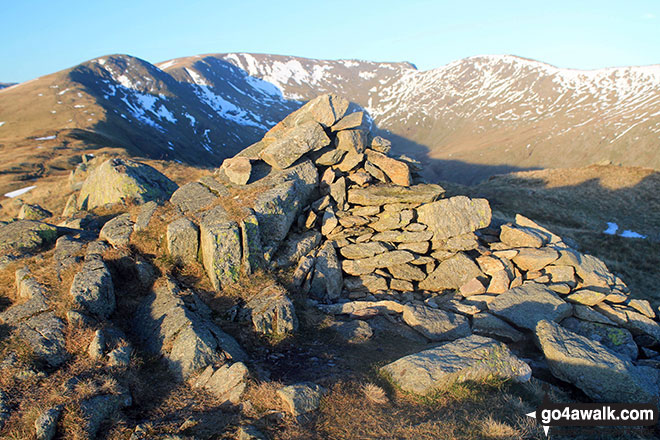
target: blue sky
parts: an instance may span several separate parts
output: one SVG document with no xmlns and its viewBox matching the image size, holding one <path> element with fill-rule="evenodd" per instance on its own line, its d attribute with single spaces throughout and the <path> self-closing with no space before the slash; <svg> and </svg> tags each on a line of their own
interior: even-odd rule
<svg viewBox="0 0 660 440">
<path fill-rule="evenodd" d="M 205 53 L 240 52 L 274 53 L 326 59 L 353 58 L 380 61 L 410 61 L 424 71 L 458 59 L 479 54 L 513 54 L 546 62 L 561 67 L 590 69 L 614 66 L 660 64 L 660 0 L 598 1 L 393 1 L 338 0 L 331 2 L 296 1 L 139 1 L 4 0 L 0 11 L 0 81 L 23 81 L 69 67 L 98 56 L 113 53 L 127 53 L 154 63 L 172 58 Z"/>
</svg>

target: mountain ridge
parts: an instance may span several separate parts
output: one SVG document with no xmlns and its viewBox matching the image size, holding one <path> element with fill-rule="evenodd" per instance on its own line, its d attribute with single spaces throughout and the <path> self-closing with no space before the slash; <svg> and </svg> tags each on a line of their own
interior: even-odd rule
<svg viewBox="0 0 660 440">
<path fill-rule="evenodd" d="M 499 172 L 584 165 L 600 161 L 660 168 L 660 160 L 655 153 L 660 131 L 660 65 L 624 67 L 589 70 L 562 69 L 543 62 L 510 55 L 473 56 L 422 72 L 411 63 L 384 63 L 359 60 L 321 60 L 280 55 L 237 53 L 219 53 L 171 59 L 154 64 L 121 54 L 99 57 L 74 67 L 0 91 L 0 145 L 31 146 L 30 140 L 62 132 L 68 143 L 82 149 L 100 145 L 124 148 L 133 155 L 215 165 L 258 139 L 278 120 L 310 99 L 325 92 L 353 97 L 354 109 L 364 108 L 380 131 L 395 140 L 395 152 L 412 156 L 425 163 L 427 179 L 475 183 Z M 46 105 L 34 99 L 34 95 L 66 91 L 68 86 L 73 93 L 66 119 L 55 116 L 62 99 L 57 95 Z M 25 107 L 42 111 L 24 112 L 18 122 L 11 117 L 23 111 L 10 103 L 12 99 Z"/>
</svg>

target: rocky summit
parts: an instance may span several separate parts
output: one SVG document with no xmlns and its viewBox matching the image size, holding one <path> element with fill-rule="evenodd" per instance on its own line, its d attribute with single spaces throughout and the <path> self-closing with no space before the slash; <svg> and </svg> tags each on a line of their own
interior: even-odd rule
<svg viewBox="0 0 660 440">
<path fill-rule="evenodd" d="M 178 185 L 153 167 L 125 158 L 99 158 L 80 165 L 69 180 L 74 192 L 57 226 L 44 221 L 53 214 L 34 207 L 23 208 L 20 219 L 0 225 L 1 262 L 11 290 L 0 314 L 5 344 L 0 362 L 15 377 L 2 382 L 0 429 L 16 431 L 27 416 L 22 398 L 41 410 L 28 435 L 40 438 L 91 438 L 114 429 L 130 438 L 277 438 L 288 421 L 308 427 L 325 417 L 343 384 L 370 369 L 393 396 L 400 392 L 431 398 L 449 390 L 496 379 L 506 383 L 547 384 L 582 399 L 658 404 L 660 329 L 656 313 L 647 301 L 632 298 L 625 282 L 596 257 L 582 253 L 533 220 L 519 215 L 512 222 L 497 218 L 487 199 L 448 194 L 441 186 L 423 181 L 416 161 L 390 153 L 391 142 L 368 131 L 363 116 L 343 96 L 328 94 L 312 99 L 216 170 Z M 387 405 L 389 394 L 374 384 L 363 388 L 367 405 Z M 40 387 L 51 390 L 43 395 L 32 392 Z"/>
</svg>

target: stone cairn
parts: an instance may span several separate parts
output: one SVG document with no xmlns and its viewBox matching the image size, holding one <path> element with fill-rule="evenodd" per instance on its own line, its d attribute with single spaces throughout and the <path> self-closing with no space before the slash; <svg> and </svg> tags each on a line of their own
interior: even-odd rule
<svg viewBox="0 0 660 440">
<path fill-rule="evenodd" d="M 489 201 L 461 196 L 445 198 L 443 187 L 419 182 L 419 163 L 406 157 L 390 157 L 390 141 L 370 134 L 368 117 L 360 110 L 347 114 L 349 102 L 332 94 L 314 99 L 276 125 L 261 140 L 225 162 L 215 175 L 181 187 L 170 200 L 185 216 L 168 227 L 168 245 L 172 256 L 190 262 L 199 252 L 208 275 L 216 289 L 235 282 L 241 272 L 250 273 L 258 267 L 294 267 L 293 285 L 324 313 L 365 321 L 379 314 L 394 317 L 441 346 L 399 359 L 381 370 L 403 389 L 422 394 L 459 380 L 475 379 L 493 374 L 524 381 L 530 379 L 531 367 L 511 352 L 510 347 L 524 359 L 534 357 L 525 341 L 537 343 L 536 355 L 555 377 L 575 385 L 595 400 L 650 402 L 657 399 L 660 332 L 655 312 L 645 300 L 630 299 L 628 287 L 598 259 L 572 249 L 560 237 L 519 214 L 513 223 L 492 222 Z M 256 331 L 267 332 L 296 329 L 295 314 L 284 290 L 271 288 L 247 304 L 242 316 L 253 321 Z M 229 195 L 232 188 L 257 193 L 243 220 L 233 222 L 225 209 L 213 201 Z"/>
</svg>

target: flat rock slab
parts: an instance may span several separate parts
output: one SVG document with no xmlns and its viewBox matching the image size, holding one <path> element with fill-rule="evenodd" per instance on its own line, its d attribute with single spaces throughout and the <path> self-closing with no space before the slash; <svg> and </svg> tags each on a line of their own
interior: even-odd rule
<svg viewBox="0 0 660 440">
<path fill-rule="evenodd" d="M 373 241 L 369 241 L 369 242 L 352 244 L 342 247 L 339 251 L 344 258 L 351 259 L 360 259 L 369 258 L 392 250 L 392 247 L 383 242 Z"/>
<path fill-rule="evenodd" d="M 516 342 L 520 341 L 524 338 L 524 334 L 511 326 L 501 319 L 488 313 L 483 312 L 473 315 L 473 332 L 476 334 L 489 337 L 500 338 L 507 341 Z"/>
<path fill-rule="evenodd" d="M 400 250 L 395 250 L 393 251 L 387 252 L 368 258 L 356 260 L 344 260 L 342 263 L 342 269 L 347 273 L 351 275 L 363 275 L 372 273 L 376 268 L 384 268 L 395 265 L 407 263 L 411 261 L 415 258 L 411 252 Z"/>
<path fill-rule="evenodd" d="M 473 199 L 463 196 L 457 196 L 451 198 L 430 203 L 421 206 L 417 208 L 418 220 L 422 223 L 428 225 L 429 229 L 434 232 L 434 239 L 438 240 L 442 240 L 472 232 L 485 227 L 489 225 L 491 220 L 491 211 L 489 203 L 486 199 Z"/>
<path fill-rule="evenodd" d="M 373 336 L 373 330 L 367 322 L 360 320 L 352 320 L 347 322 L 336 322 L 330 325 L 329 328 L 333 329 L 342 339 L 349 343 L 356 344 L 365 342 Z"/>
<path fill-rule="evenodd" d="M 396 203 L 428 203 L 438 199 L 444 194 L 445 190 L 438 185 L 430 184 L 420 184 L 415 186 L 405 187 L 394 185 L 378 185 L 365 188 L 355 188 L 348 191 L 348 202 L 352 204 L 367 206 L 377 205 L 379 206 Z"/>
<path fill-rule="evenodd" d="M 267 146 L 260 154 L 261 159 L 273 167 L 280 169 L 288 168 L 306 153 L 317 150 L 329 145 L 330 141 L 320 124 L 314 121 L 309 121 L 290 129 L 274 142 Z"/>
<path fill-rule="evenodd" d="M 75 275 L 69 291 L 74 308 L 86 314 L 92 315 L 100 319 L 105 319 L 109 317 L 115 309 L 115 297 L 114 286 L 111 274 L 108 268 L 100 258 L 90 258 L 85 262 L 81 271 Z"/>
<path fill-rule="evenodd" d="M 504 293 L 499 295 L 492 301 L 488 305 L 489 310 L 496 315 L 519 327 L 533 331 L 540 320 L 560 321 L 572 314 L 572 306 L 561 299 L 551 290 L 543 285 L 535 283 L 527 283 L 521 286 L 511 289 Z"/>
<path fill-rule="evenodd" d="M 513 259 L 514 263 L 521 269 L 524 271 L 533 271 L 540 270 L 559 259 L 559 254 L 555 249 L 545 247 L 547 248 L 520 248 L 517 255 Z"/>
<path fill-rule="evenodd" d="M 320 386 L 313 383 L 306 382 L 284 387 L 276 392 L 284 404 L 288 412 L 295 416 L 297 416 L 317 410 L 325 390 Z"/>
<path fill-rule="evenodd" d="M 418 331 L 428 339 L 434 341 L 443 341 L 452 340 L 467 336 L 471 334 L 469 322 L 465 317 L 446 311 L 427 307 L 423 305 L 405 305 L 403 308 L 403 319 L 406 324 Z"/>
<path fill-rule="evenodd" d="M 601 343 L 609 349 L 627 357 L 632 360 L 636 360 L 638 355 L 638 348 L 634 340 L 632 335 L 628 330 L 611 325 L 601 324 L 602 323 L 591 322 L 569 317 L 561 322 L 561 326 L 575 333 Z"/>
<path fill-rule="evenodd" d="M 455 383 L 472 380 L 477 381 L 494 376 L 526 383 L 531 378 L 531 370 L 529 366 L 512 354 L 504 344 L 486 337 L 476 335 L 472 335 L 443 345 L 401 358 L 394 362 L 382 367 L 381 371 L 390 377 L 394 383 L 405 391 L 421 395 L 426 395 L 434 391 L 445 389 Z"/>
<path fill-rule="evenodd" d="M 648 374 L 644 367 L 636 367 L 627 358 L 608 349 L 600 343 L 565 329 L 553 322 L 542 320 L 536 327 L 536 335 L 552 374 L 560 379 L 573 384 L 597 401 L 610 402 L 634 402 L 645 403 L 656 402 L 658 395 L 658 386 L 653 376 Z"/>
</svg>

